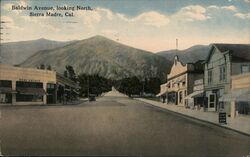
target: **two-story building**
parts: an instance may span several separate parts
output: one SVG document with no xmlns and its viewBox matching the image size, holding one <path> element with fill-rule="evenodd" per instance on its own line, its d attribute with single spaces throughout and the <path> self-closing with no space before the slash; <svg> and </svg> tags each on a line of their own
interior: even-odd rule
<svg viewBox="0 0 250 157">
<path fill-rule="evenodd" d="M 30 104 L 34 105 L 51 104 L 70 101 L 78 95 L 79 85 L 71 80 L 62 76 L 54 71 L 38 69 L 27 68 L 15 67 L 7 65 L 0 64 L 0 104 L 26 105 Z"/>
<path fill-rule="evenodd" d="M 181 106 L 187 106 L 187 102 L 183 99 L 188 95 L 193 92 L 193 87 L 195 80 L 202 79 L 203 77 L 203 67 L 200 61 L 199 61 L 195 63 L 191 63 L 183 64 L 183 63 L 179 61 L 178 56 L 175 56 L 173 65 L 172 65 L 170 73 L 167 76 L 167 83 L 161 85 L 161 92 L 156 96 L 161 96 L 165 94 L 166 95 L 167 103 L 169 104 L 173 104 Z"/>
<path fill-rule="evenodd" d="M 207 58 L 205 62 L 204 79 L 204 84 L 205 94 L 207 102 L 205 107 L 207 111 L 215 111 L 224 110 L 229 115 L 231 115 L 231 102 L 223 101 L 222 99 L 223 95 L 229 94 L 232 89 L 232 78 L 234 75 L 238 75 L 245 71 L 249 71 L 250 59 L 250 44 L 212 44 Z"/>
</svg>

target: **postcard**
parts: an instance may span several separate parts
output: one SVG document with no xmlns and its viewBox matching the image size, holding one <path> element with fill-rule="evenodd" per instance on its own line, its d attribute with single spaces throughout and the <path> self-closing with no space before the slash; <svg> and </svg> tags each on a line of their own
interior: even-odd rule
<svg viewBox="0 0 250 157">
<path fill-rule="evenodd" d="M 250 0 L 92 0 L 0 0 L 1 16 L 0 41 L 0 156 L 139 156 L 176 156 L 200 157 L 204 156 L 219 157 L 250 157 L 250 28 Z"/>
</svg>

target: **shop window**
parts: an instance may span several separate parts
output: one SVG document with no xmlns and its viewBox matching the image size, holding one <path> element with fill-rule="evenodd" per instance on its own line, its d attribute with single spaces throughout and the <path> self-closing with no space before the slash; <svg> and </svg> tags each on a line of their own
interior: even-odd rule
<svg viewBox="0 0 250 157">
<path fill-rule="evenodd" d="M 0 87 L 12 87 L 12 81 L 8 80 L 0 80 Z"/>
<path fill-rule="evenodd" d="M 16 101 L 19 102 L 42 102 L 43 100 L 43 96 L 41 95 L 31 95 L 21 94 L 17 93 L 16 96 Z"/>
<path fill-rule="evenodd" d="M 16 83 L 16 87 L 29 88 L 43 88 L 43 83 L 39 82 L 31 82 L 17 81 Z"/>
</svg>

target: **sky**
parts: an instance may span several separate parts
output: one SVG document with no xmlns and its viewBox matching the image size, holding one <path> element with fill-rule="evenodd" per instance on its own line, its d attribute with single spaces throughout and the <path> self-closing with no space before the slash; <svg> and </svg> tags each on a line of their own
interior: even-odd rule
<svg viewBox="0 0 250 157">
<path fill-rule="evenodd" d="M 69 1 L 65 0 L 1 0 L 1 42 L 7 42 L 31 40 L 42 38 L 59 41 L 82 40 L 97 35 L 101 35 L 121 43 L 153 52 L 157 52 L 176 48 L 176 39 L 178 39 L 178 49 L 185 49 L 195 45 L 208 45 L 212 43 L 237 43 L 250 44 L 250 0 L 73 0 Z M 55 12 L 64 15 L 59 17 L 43 16 L 29 16 L 31 12 L 38 13 Z M 31 6 L 33 10 L 13 10 L 12 5 L 19 6 Z M 34 6 L 43 7 L 54 7 L 55 10 L 34 10 Z M 57 6 L 64 7 L 75 7 L 75 11 L 67 10 L 56 10 Z M 76 10 L 76 6 L 88 6 L 93 10 Z M 73 17 L 65 16 L 65 12 L 73 13 Z"/>
</svg>

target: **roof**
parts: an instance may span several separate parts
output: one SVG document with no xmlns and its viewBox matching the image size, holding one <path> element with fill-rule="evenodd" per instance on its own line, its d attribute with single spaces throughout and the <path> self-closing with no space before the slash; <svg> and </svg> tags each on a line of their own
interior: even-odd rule
<svg viewBox="0 0 250 157">
<path fill-rule="evenodd" d="M 70 79 L 65 77 L 61 74 L 60 73 L 56 73 L 56 77 L 57 81 L 58 82 L 71 87 L 76 88 L 80 88 L 79 84 L 75 82 Z"/>
<path fill-rule="evenodd" d="M 229 51 L 231 54 L 233 58 L 233 60 L 240 59 L 245 60 L 249 60 L 250 62 L 250 44 L 226 44 L 217 43 L 213 44 L 213 45 L 221 51 L 219 52 L 224 52 Z"/>
</svg>

